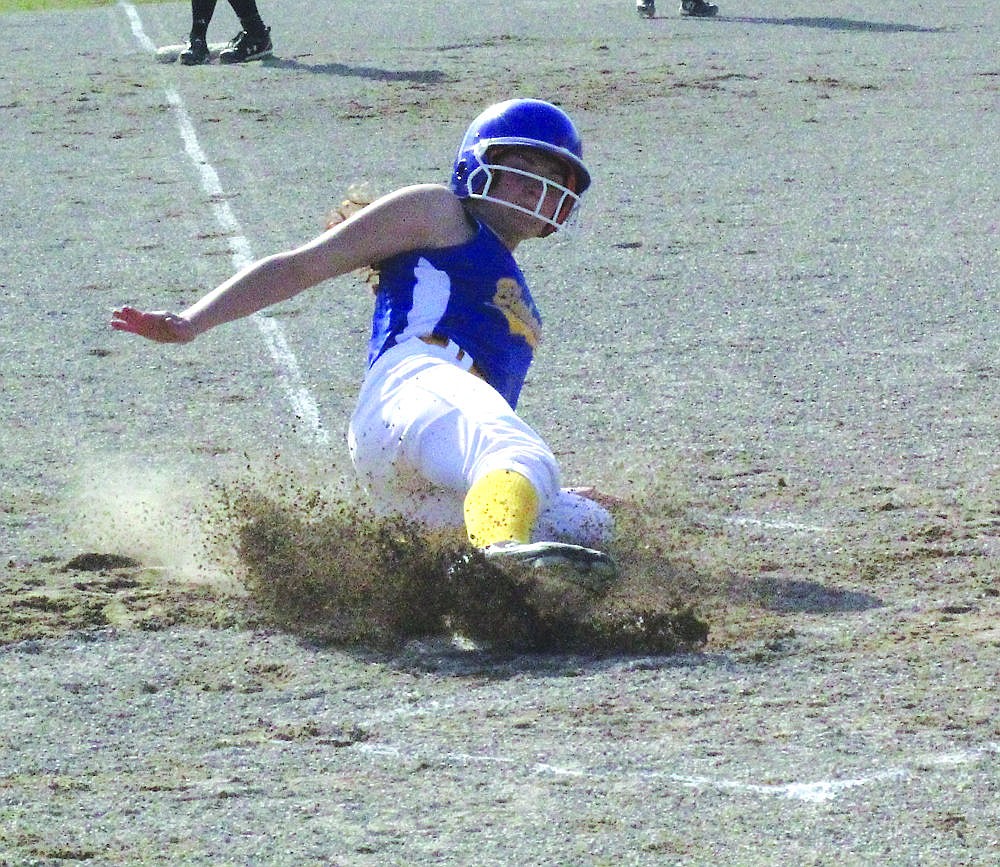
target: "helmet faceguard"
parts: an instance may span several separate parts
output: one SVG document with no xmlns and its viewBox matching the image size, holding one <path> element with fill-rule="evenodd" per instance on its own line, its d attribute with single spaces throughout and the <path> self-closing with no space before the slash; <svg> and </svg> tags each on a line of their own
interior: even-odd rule
<svg viewBox="0 0 1000 867">
<path fill-rule="evenodd" d="M 548 224 L 542 234 L 547 235 L 564 226 L 575 213 L 581 195 L 591 184 L 590 174 L 582 160 L 582 147 L 580 137 L 573 123 L 563 111 L 547 102 L 528 99 L 515 99 L 491 106 L 476 118 L 468 128 L 455 160 L 451 180 L 451 190 L 460 197 L 492 201 L 531 215 Z M 565 169 L 563 183 L 526 171 L 496 163 L 499 155 L 511 148 L 536 150 L 555 158 Z M 528 177 L 541 183 L 539 199 L 532 210 L 491 195 L 491 190 L 499 170 Z M 559 196 L 551 218 L 542 213 L 543 206 L 554 194 Z"/>
<path fill-rule="evenodd" d="M 517 211 L 528 214 L 549 225 L 544 234 L 550 234 L 561 227 L 571 218 L 579 203 L 579 197 L 573 188 L 575 184 L 575 173 L 570 170 L 566 172 L 565 184 L 548 177 L 529 170 L 507 165 L 501 161 L 503 153 L 510 153 L 510 147 L 488 145 L 482 154 L 477 153 L 478 164 L 469 175 L 466 181 L 466 198 L 496 202 Z M 517 175 L 537 182 L 539 193 L 534 205 L 524 206 L 493 194 L 495 183 L 503 173 Z"/>
</svg>

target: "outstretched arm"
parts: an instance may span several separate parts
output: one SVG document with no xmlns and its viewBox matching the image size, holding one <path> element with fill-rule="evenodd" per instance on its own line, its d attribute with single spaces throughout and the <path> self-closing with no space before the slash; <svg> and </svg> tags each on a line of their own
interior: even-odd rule
<svg viewBox="0 0 1000 867">
<path fill-rule="evenodd" d="M 218 325 L 251 315 L 259 310 L 288 299 L 325 280 L 348 273 L 361 267 L 374 265 L 403 251 L 423 246 L 447 246 L 465 239 L 462 235 L 470 232 L 460 201 L 443 186 L 427 184 L 405 188 L 378 200 L 306 244 L 294 249 L 263 258 L 232 277 L 179 314 L 164 311 L 146 312 L 126 306 L 114 311 L 111 326 L 116 329 L 136 334 L 158 342 L 185 342 Z"/>
</svg>

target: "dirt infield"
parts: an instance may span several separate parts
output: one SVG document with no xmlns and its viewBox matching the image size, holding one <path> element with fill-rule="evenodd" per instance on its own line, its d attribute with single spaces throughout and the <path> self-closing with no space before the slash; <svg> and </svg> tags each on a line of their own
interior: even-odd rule
<svg viewBox="0 0 1000 867">
<path fill-rule="evenodd" d="M 684 21 L 664 4 L 651 22 L 621 2 L 440 5 L 305 4 L 297 0 L 263 13 L 274 32 L 275 59 L 243 67 L 157 65 L 150 48 L 182 39 L 190 10 L 183 3 L 2 16 L 12 51 L 0 74 L 5 153 L 0 325 L 4 496 L 0 530 L 0 864 L 995 864 L 999 857 L 1000 548 L 1000 321 L 996 154 L 1000 68 L 992 4 L 726 2 L 714 21 Z M 466 121 L 484 105 L 513 94 L 549 97 L 578 118 L 595 183 L 577 239 L 525 245 L 524 266 L 546 319 L 546 339 L 521 407 L 559 453 L 570 483 L 596 483 L 634 504 L 645 532 L 618 540 L 647 569 L 613 598 L 627 608 L 641 588 L 693 605 L 709 636 L 669 654 L 499 651 L 434 637 L 391 648 L 334 647 L 273 622 L 246 593 L 227 527 L 214 510 L 221 485 L 251 481 L 295 506 L 295 491 L 349 489 L 343 433 L 361 373 L 370 300 L 360 280 L 344 279 L 187 347 L 151 349 L 107 329 L 108 311 L 121 302 L 180 307 L 222 279 L 241 261 L 307 239 L 353 182 L 383 191 L 410 181 L 443 179 Z M 232 11 L 220 4 L 209 38 L 232 36 Z"/>
</svg>

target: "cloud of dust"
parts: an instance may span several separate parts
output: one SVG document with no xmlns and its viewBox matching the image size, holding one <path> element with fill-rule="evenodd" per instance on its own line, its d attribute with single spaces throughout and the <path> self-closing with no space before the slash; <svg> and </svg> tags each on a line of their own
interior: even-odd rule
<svg viewBox="0 0 1000 867">
<path fill-rule="evenodd" d="M 100 462 L 95 461 L 81 470 L 77 486 L 69 495 L 67 522 L 70 539 L 85 551 L 122 554 L 138 559 L 144 566 L 164 569 L 170 576 L 184 580 L 234 587 L 239 586 L 232 571 L 236 561 L 223 526 L 213 526 L 212 518 L 216 495 L 212 489 L 178 468 L 160 466 L 123 464 L 119 455 Z"/>
</svg>

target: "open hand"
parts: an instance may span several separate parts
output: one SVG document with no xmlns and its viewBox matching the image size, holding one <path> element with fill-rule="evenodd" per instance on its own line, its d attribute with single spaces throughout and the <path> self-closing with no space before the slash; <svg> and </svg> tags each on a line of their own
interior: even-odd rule
<svg viewBox="0 0 1000 867">
<path fill-rule="evenodd" d="M 182 316 L 165 311 L 144 312 L 129 306 L 114 310 L 110 326 L 117 330 L 136 334 L 154 341 L 164 343 L 185 343 L 193 340 L 196 335 L 191 323 Z"/>
</svg>

